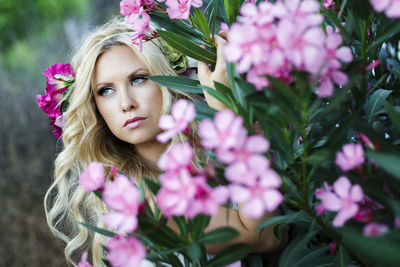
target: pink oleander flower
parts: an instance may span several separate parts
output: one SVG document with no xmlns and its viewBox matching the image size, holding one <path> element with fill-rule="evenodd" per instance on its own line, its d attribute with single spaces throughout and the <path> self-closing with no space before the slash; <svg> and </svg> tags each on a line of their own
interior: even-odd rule
<svg viewBox="0 0 400 267">
<path fill-rule="evenodd" d="M 342 62 L 349 63 L 353 59 L 352 50 L 348 47 L 338 47 L 342 44 L 343 40 L 342 36 L 339 33 L 335 32 L 331 26 L 326 27 L 327 34 L 325 44 L 325 65 L 320 75 L 320 79 L 321 81 L 318 87 L 317 95 L 320 97 L 330 97 L 333 93 L 333 83 L 337 84 L 341 86 L 347 84 L 348 78 L 346 74 L 340 71 L 341 65 L 340 61 Z"/>
<path fill-rule="evenodd" d="M 364 222 L 368 222 L 372 220 L 373 218 L 373 211 L 383 209 L 383 206 L 366 195 L 365 194 L 362 200 L 359 204 L 359 210 L 357 213 L 354 218 L 359 221 Z"/>
<path fill-rule="evenodd" d="M 86 171 L 82 172 L 79 179 L 78 183 L 84 188 L 86 192 L 90 192 L 98 190 L 104 187 L 104 183 L 105 179 L 103 163 L 97 162 L 91 162 L 87 167 Z"/>
<path fill-rule="evenodd" d="M 187 20 L 189 17 L 191 5 L 198 8 L 202 6 L 203 2 L 203 0 L 166 0 L 167 10 L 168 16 L 172 19 L 183 19 Z"/>
<path fill-rule="evenodd" d="M 80 262 L 79 261 L 78 265 L 75 265 L 75 267 L 92 267 L 92 265 L 87 261 L 88 253 L 86 250 L 82 255 Z"/>
<path fill-rule="evenodd" d="M 380 59 L 376 60 L 373 60 L 367 67 L 368 70 L 371 70 L 375 68 L 380 65 L 381 61 Z"/>
<path fill-rule="evenodd" d="M 334 0 L 324 0 L 323 2 L 323 6 L 328 9 L 333 9 L 335 5 Z"/>
<path fill-rule="evenodd" d="M 113 210 L 103 215 L 103 221 L 108 228 L 115 229 L 121 234 L 134 232 L 136 230 L 138 221 L 137 216 L 140 204 L 140 192 L 132 182 L 125 175 L 119 175 L 114 178 L 114 180 L 106 184 L 103 194 L 103 201 Z"/>
<path fill-rule="evenodd" d="M 315 0 L 285 0 L 284 2 L 278 1 L 277 4 L 279 8 L 278 13 L 279 11 L 278 17 L 283 20 L 290 20 L 296 25 L 299 32 L 303 32 L 306 28 L 313 27 L 317 27 L 321 24 L 324 19 L 322 15 L 318 13 L 320 8 L 320 4 Z"/>
<path fill-rule="evenodd" d="M 244 132 L 238 136 L 237 142 L 235 146 L 231 148 L 227 149 L 219 149 L 217 152 L 217 158 L 222 162 L 228 164 L 235 162 L 242 162 L 246 163 L 255 155 L 260 155 L 268 151 L 269 147 L 269 142 L 264 136 L 260 135 L 255 135 L 249 136 Z"/>
<path fill-rule="evenodd" d="M 364 152 L 361 144 L 354 144 L 348 143 L 350 144 L 345 144 L 342 149 L 342 151 L 339 151 L 336 155 L 335 163 L 344 171 L 348 171 L 350 170 L 358 167 L 365 161 L 364 156 Z"/>
<path fill-rule="evenodd" d="M 216 187 L 212 189 L 207 183 L 205 177 L 200 176 L 193 179 L 195 186 L 196 190 L 193 198 L 188 207 L 186 214 L 189 218 L 193 218 L 200 214 L 204 214 L 210 216 L 217 214 L 219 207 L 226 202 L 229 196 L 229 191 L 227 187 L 221 186 Z"/>
<path fill-rule="evenodd" d="M 352 186 L 348 178 L 344 176 L 342 176 L 337 179 L 333 185 L 333 192 L 325 192 L 321 198 L 323 207 L 329 211 L 339 211 L 333 221 L 333 226 L 338 227 L 343 226 L 346 221 L 350 219 L 356 215 L 359 209 L 358 203 L 363 200 L 363 192 L 361 188 L 358 184 Z"/>
<path fill-rule="evenodd" d="M 235 115 L 233 111 L 229 109 L 225 109 L 216 113 L 213 121 L 209 119 L 205 119 L 200 122 L 199 126 L 198 133 L 201 138 L 201 145 L 208 149 L 228 149 L 232 147 L 236 146 L 239 136 L 246 130 L 243 126 L 243 121 L 242 117 Z"/>
<path fill-rule="evenodd" d="M 143 12 L 143 13 L 137 15 L 137 16 L 133 22 L 131 23 L 133 32 L 131 33 L 132 43 L 138 45 L 139 45 L 139 50 L 142 51 L 142 46 L 143 40 L 146 40 L 147 38 L 151 38 L 153 34 L 152 34 L 150 26 L 150 22 L 151 18 L 148 14 Z"/>
<path fill-rule="evenodd" d="M 274 179 L 279 179 L 279 176 L 269 167 L 270 165 L 269 161 L 264 156 L 260 155 L 253 155 L 250 159 L 245 162 L 241 161 L 235 162 L 231 164 L 225 168 L 225 176 L 230 182 L 235 183 L 239 183 L 245 185 L 252 186 L 257 181 L 258 177 L 262 176 L 266 174 L 273 175 L 278 177 Z"/>
<path fill-rule="evenodd" d="M 398 229 L 400 229 L 400 217 L 396 217 L 394 220 L 394 227 Z"/>
<path fill-rule="evenodd" d="M 171 114 L 161 115 L 159 122 L 159 128 L 165 130 L 165 131 L 161 133 L 156 137 L 159 142 L 166 143 L 176 135 L 181 132 L 187 129 L 190 123 L 195 119 L 196 113 L 195 109 L 194 104 L 186 100 L 181 99 L 172 105 L 172 109 Z"/>
<path fill-rule="evenodd" d="M 142 0 L 122 0 L 120 3 L 120 14 L 124 16 L 138 15 L 139 13 L 143 12 L 142 5 Z"/>
<path fill-rule="evenodd" d="M 280 204 L 283 200 L 283 195 L 276 189 L 281 185 L 281 181 L 278 175 L 272 170 L 269 170 L 259 177 L 260 178 L 251 185 L 245 186 L 238 184 L 230 184 L 230 197 L 233 202 L 237 203 L 242 205 L 242 212 L 244 216 L 255 218 L 259 218 L 263 215 L 265 211 L 272 211 L 276 209 Z"/>
<path fill-rule="evenodd" d="M 316 189 L 316 191 L 314 193 L 315 197 L 320 200 L 324 198 L 325 194 L 332 192 L 332 188 L 327 182 L 323 182 L 323 187 Z M 314 208 L 316 211 L 318 216 L 319 216 L 323 215 L 326 211 L 326 210 L 325 206 L 321 203 L 321 204 L 315 206 Z"/>
<path fill-rule="evenodd" d="M 181 169 L 176 172 L 167 172 L 161 175 L 159 179 L 162 185 L 159 191 L 156 196 L 156 202 L 158 206 L 162 212 L 166 217 L 177 216 L 181 216 L 186 215 L 187 210 L 191 201 L 194 197 L 196 193 L 196 186 L 193 180 L 195 178 L 192 177 L 187 169 Z"/>
<path fill-rule="evenodd" d="M 375 10 L 379 12 L 385 11 L 385 13 L 388 17 L 392 18 L 396 18 L 400 17 L 400 0 L 371 0 L 371 3 Z"/>
<path fill-rule="evenodd" d="M 106 246 L 109 251 L 106 257 L 113 267 L 126 267 L 139 266 L 146 256 L 146 250 L 139 240 L 133 237 L 114 236 L 116 237 L 111 238 L 106 242 Z"/>
<path fill-rule="evenodd" d="M 386 225 L 372 222 L 374 223 L 370 223 L 364 226 L 363 231 L 364 236 L 368 236 L 375 237 L 380 236 L 384 234 L 388 231 L 388 227 Z"/>
<path fill-rule="evenodd" d="M 192 147 L 186 142 L 173 145 L 169 151 L 161 155 L 158 162 L 158 166 L 161 170 L 166 171 L 177 171 L 182 168 L 190 170 L 192 166 L 193 156 L 194 155 Z"/>
</svg>

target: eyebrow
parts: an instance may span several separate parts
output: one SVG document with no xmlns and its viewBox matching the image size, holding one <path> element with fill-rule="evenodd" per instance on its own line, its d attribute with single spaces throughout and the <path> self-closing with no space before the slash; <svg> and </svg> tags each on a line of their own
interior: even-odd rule
<svg viewBox="0 0 400 267">
<path fill-rule="evenodd" d="M 148 69 L 140 68 L 134 71 L 130 74 L 128 75 L 128 79 L 132 79 L 131 78 L 136 76 L 138 73 L 142 71 L 146 73 L 147 76 L 149 73 Z M 107 86 L 112 86 L 112 83 L 109 83 L 105 82 L 103 83 L 99 83 L 94 86 L 94 90 L 96 91 L 100 88 Z"/>
</svg>

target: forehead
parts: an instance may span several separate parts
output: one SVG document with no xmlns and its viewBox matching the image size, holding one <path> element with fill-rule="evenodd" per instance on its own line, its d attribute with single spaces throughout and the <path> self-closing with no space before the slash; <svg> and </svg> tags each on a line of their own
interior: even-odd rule
<svg viewBox="0 0 400 267">
<path fill-rule="evenodd" d="M 117 76 L 122 75 L 129 75 L 134 71 L 138 69 L 148 69 L 144 63 L 132 50 L 132 49 L 125 45 L 115 45 L 100 55 L 97 60 L 95 66 L 94 75 L 94 79 L 95 83 L 104 82 L 104 80 Z"/>
</svg>

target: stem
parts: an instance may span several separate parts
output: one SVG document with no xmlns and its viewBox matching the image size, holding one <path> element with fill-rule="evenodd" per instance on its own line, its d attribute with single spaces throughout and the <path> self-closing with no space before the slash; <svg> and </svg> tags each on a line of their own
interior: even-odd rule
<svg viewBox="0 0 400 267">
<path fill-rule="evenodd" d="M 361 82 L 360 86 L 361 96 L 360 106 L 361 108 L 364 104 L 366 97 L 367 92 L 366 91 L 366 81 L 365 83 L 366 77 L 366 72 L 367 60 L 366 56 L 367 46 L 367 23 L 366 21 L 362 21 L 362 26 L 361 39 L 362 44 L 361 55 L 362 64 L 361 77 Z"/>
</svg>

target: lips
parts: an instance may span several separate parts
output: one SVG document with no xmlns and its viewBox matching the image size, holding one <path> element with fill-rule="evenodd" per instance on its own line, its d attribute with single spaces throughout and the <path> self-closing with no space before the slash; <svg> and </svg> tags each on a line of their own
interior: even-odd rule
<svg viewBox="0 0 400 267">
<path fill-rule="evenodd" d="M 130 129 L 135 128 L 141 125 L 146 119 L 146 117 L 135 117 L 130 119 L 129 119 L 125 122 L 123 127 Z"/>
</svg>

